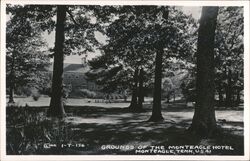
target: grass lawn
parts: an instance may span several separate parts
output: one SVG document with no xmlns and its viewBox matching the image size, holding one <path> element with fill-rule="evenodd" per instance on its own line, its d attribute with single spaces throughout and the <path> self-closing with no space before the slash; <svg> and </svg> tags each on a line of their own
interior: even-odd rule
<svg viewBox="0 0 250 161">
<path fill-rule="evenodd" d="M 242 155 L 244 150 L 243 147 L 243 110 L 224 110 L 216 111 L 216 115 L 218 126 L 224 129 L 212 138 L 201 138 L 187 131 L 188 127 L 190 126 L 194 111 L 192 108 L 187 108 L 183 103 L 169 104 L 163 104 L 162 112 L 164 118 L 164 122 L 147 122 L 151 114 L 151 104 L 144 104 L 145 112 L 139 113 L 131 113 L 126 109 L 124 104 L 114 103 L 103 106 L 66 106 L 65 108 L 68 116 L 62 120 L 47 118 L 45 113 L 48 108 L 46 106 L 42 107 L 7 107 L 7 154 L 45 154 L 76 155 L 93 154 L 97 155 L 102 154 L 140 154 L 184 155 L 204 154 L 205 155 Z M 170 153 L 170 148 L 181 148 L 185 145 L 201 145 L 205 147 L 213 146 L 214 150 L 209 150 L 195 149 L 191 151 L 182 151 L 175 149 Z M 152 148 L 161 148 L 156 153 L 152 153 Z M 229 146 L 231 149 L 222 150 L 223 146 Z M 142 146 L 144 151 L 139 151 Z"/>
</svg>

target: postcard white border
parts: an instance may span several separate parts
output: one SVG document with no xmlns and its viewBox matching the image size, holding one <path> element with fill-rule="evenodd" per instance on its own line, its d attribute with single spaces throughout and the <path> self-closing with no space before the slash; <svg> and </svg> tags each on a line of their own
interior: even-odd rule
<svg viewBox="0 0 250 161">
<path fill-rule="evenodd" d="M 2 0 L 1 3 L 1 57 L 0 62 L 1 66 L 0 71 L 1 76 L 0 93 L 1 97 L 0 101 L 1 113 L 1 153 L 1 160 L 6 161 L 21 160 L 29 161 L 40 160 L 38 161 L 47 160 L 59 161 L 68 160 L 238 160 L 250 160 L 249 155 L 249 121 L 250 113 L 249 109 L 250 101 L 250 72 L 249 33 L 250 28 L 249 23 L 249 1 L 244 0 L 228 1 L 181 1 L 177 0 L 171 1 L 166 1 L 158 0 L 152 1 L 144 0 L 136 1 L 128 0 L 130 1 L 118 0 L 114 1 L 106 0 L 96 0 L 98 1 L 90 0 L 71 0 L 73 1 L 67 0 Z M 146 155 L 148 156 L 140 155 L 80 155 L 50 155 L 46 156 L 42 155 L 14 156 L 6 155 L 6 124 L 5 115 L 6 111 L 5 109 L 6 105 L 5 72 L 5 35 L 6 31 L 5 27 L 6 23 L 6 3 L 17 4 L 65 4 L 88 5 L 164 5 L 187 6 L 244 6 L 244 146 L 244 156 L 184 156 L 162 155 Z"/>
</svg>

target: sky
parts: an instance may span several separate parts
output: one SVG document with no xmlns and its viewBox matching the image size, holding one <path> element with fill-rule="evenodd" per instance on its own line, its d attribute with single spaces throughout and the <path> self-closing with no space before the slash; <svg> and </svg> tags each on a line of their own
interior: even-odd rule
<svg viewBox="0 0 250 161">
<path fill-rule="evenodd" d="M 81 64 L 81 58 L 85 57 L 83 56 L 85 55 L 72 55 L 68 56 L 65 56 L 64 62 L 66 63 L 77 64 Z M 50 48 L 53 48 L 54 46 L 55 37 L 55 33 L 54 31 L 49 34 L 46 31 L 44 34 L 45 41 L 47 42 Z M 104 43 L 105 41 L 105 37 L 101 34 L 99 32 L 95 34 L 96 38 L 99 42 Z M 87 58 L 89 60 L 101 54 L 100 51 L 96 51 L 93 53 L 88 53 Z"/>
<path fill-rule="evenodd" d="M 180 8 L 185 14 L 190 15 L 191 14 L 193 18 L 197 19 L 196 20 L 200 19 L 201 13 L 201 11 L 202 7 L 193 7 L 190 6 L 186 7 L 180 7 Z"/>
<path fill-rule="evenodd" d="M 184 12 L 185 14 L 190 15 L 192 15 L 197 21 L 200 18 L 201 14 L 201 7 L 196 7 L 187 6 L 183 7 L 176 7 L 178 8 Z M 70 56 L 66 56 L 64 61 L 65 63 L 80 64 L 81 62 L 81 58 L 85 56 L 83 55 L 72 55 Z M 44 37 L 47 42 L 49 46 L 50 47 L 54 47 L 55 32 L 50 33 L 52 34 L 45 33 L 44 36 Z M 96 39 L 102 43 L 106 42 L 105 41 L 105 36 L 104 36 L 100 33 L 96 32 L 95 37 L 96 35 Z M 89 60 L 96 56 L 100 55 L 100 51 L 96 51 L 93 53 L 88 53 L 87 59 Z"/>
</svg>

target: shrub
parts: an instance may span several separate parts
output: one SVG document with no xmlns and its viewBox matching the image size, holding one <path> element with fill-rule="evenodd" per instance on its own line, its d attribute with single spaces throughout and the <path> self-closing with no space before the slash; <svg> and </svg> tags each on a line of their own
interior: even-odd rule
<svg viewBox="0 0 250 161">
<path fill-rule="evenodd" d="M 38 101 L 38 100 L 40 97 L 41 96 L 39 92 L 37 91 L 39 90 L 33 89 L 32 92 L 32 97 L 34 101 Z"/>
<path fill-rule="evenodd" d="M 15 92 L 16 95 L 23 96 L 27 96 L 28 97 L 32 95 L 32 91 L 30 87 L 26 86 L 21 87 L 17 88 L 17 90 Z"/>
<path fill-rule="evenodd" d="M 32 97 L 34 101 L 38 101 L 39 97 L 40 99 L 40 94 L 33 94 Z"/>
<path fill-rule="evenodd" d="M 46 120 L 46 114 L 43 110 L 45 109 L 39 109 L 26 106 L 22 107 L 16 106 L 7 106 L 6 111 L 6 129 L 7 149 L 7 154 L 34 154 L 37 149 L 38 142 L 42 142 L 41 143 L 42 146 L 43 138 L 43 128 L 41 125 L 42 122 Z"/>
<path fill-rule="evenodd" d="M 94 98 L 96 95 L 96 93 L 87 89 L 81 89 L 80 92 L 81 96 L 89 98 Z"/>
<path fill-rule="evenodd" d="M 100 92 L 96 92 L 95 100 L 96 99 L 105 99 L 105 94 Z"/>
<path fill-rule="evenodd" d="M 26 106 L 22 107 L 23 106 L 12 106 L 14 105 L 6 107 L 6 150 L 8 155 L 46 154 L 54 154 L 57 148 L 46 149 L 44 146 L 47 143 L 55 144 L 60 145 L 60 144 L 71 143 L 73 144 L 76 143 L 72 138 L 76 135 L 74 133 L 65 121 L 57 118 L 48 118 L 46 115 L 46 109 Z"/>
</svg>

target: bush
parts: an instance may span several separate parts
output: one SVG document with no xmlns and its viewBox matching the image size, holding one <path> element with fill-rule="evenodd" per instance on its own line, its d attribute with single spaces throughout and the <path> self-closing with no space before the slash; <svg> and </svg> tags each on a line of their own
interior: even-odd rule
<svg viewBox="0 0 250 161">
<path fill-rule="evenodd" d="M 32 107 L 24 106 L 25 107 L 19 106 L 7 106 L 6 109 L 6 140 L 7 138 L 6 146 L 6 150 L 8 155 L 46 154 L 54 154 L 56 148 L 47 149 L 43 147 L 45 143 L 57 144 L 58 145 L 68 143 L 73 143 L 75 142 L 71 139 L 75 136 L 69 127 L 67 123 L 62 120 L 55 118 L 47 118 L 46 113 L 47 109 L 41 108 Z"/>
<path fill-rule="evenodd" d="M 40 94 L 38 92 L 37 94 L 33 94 L 32 97 L 34 101 L 38 101 L 40 97 Z"/>
<path fill-rule="evenodd" d="M 32 95 L 32 90 L 29 88 L 31 87 L 25 86 L 21 87 L 19 87 L 15 92 L 16 95 L 23 96 L 27 96 L 28 97 Z"/>
<path fill-rule="evenodd" d="M 40 89 L 39 88 L 39 93 L 43 95 L 46 95 L 51 96 L 51 88 L 49 87 L 44 87 Z"/>
<path fill-rule="evenodd" d="M 80 91 L 80 95 L 87 98 L 94 98 L 96 95 L 96 93 L 87 89 L 81 89 Z"/>
<path fill-rule="evenodd" d="M 193 80 L 188 80 L 187 82 L 183 82 L 181 85 L 181 87 L 182 93 L 185 98 L 187 102 L 195 102 L 196 100 L 196 96 L 195 85 L 195 81 Z"/>
<path fill-rule="evenodd" d="M 105 99 L 105 94 L 100 92 L 96 92 L 95 100 L 96 99 Z"/>
<path fill-rule="evenodd" d="M 34 101 L 38 101 L 38 100 L 40 97 L 41 96 L 37 89 L 33 89 L 32 92 L 32 97 Z"/>
</svg>

